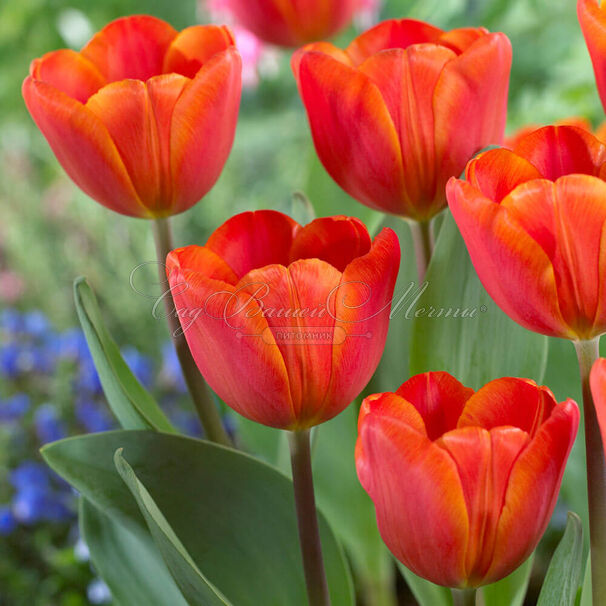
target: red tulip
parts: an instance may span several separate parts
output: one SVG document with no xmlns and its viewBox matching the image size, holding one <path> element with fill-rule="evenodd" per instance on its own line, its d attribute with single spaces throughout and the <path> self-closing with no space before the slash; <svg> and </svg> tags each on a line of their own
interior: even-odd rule
<svg viewBox="0 0 606 606">
<path fill-rule="evenodd" d="M 301 49 L 293 56 L 293 69 L 308 116 L 317 153 L 328 173 L 347 193 L 371 208 L 421 221 L 429 219 L 446 206 L 445 184 L 451 176 L 460 174 L 473 154 L 490 144 L 501 143 L 504 131 L 512 47 L 504 34 L 469 28 L 445 32 L 426 23 L 406 19 L 385 21 L 355 39 L 345 51 L 326 43 L 312 44 Z"/>
<path fill-rule="evenodd" d="M 349 24 L 355 12 L 360 6 L 360 0 L 227 0 L 227 4 L 241 24 L 261 39 L 269 43 L 287 47 L 294 47 L 331 36 Z"/>
<path fill-rule="evenodd" d="M 600 252 L 605 247 L 606 197 L 606 146 L 586 131 L 572 126 L 550 126 L 538 130 L 521 140 L 513 150 L 499 149 L 488 151 L 471 160 L 466 169 L 466 181 L 451 179 L 447 188 L 450 209 L 465 241 L 475 269 L 486 290 L 503 311 L 524 327 L 543 334 L 577 340 L 590 339 L 606 331 L 606 298 L 602 295 L 606 284 L 606 256 Z"/>
<path fill-rule="evenodd" d="M 606 446 L 606 359 L 600 358 L 593 365 L 590 376 L 590 386 L 596 413 L 602 439 L 602 445 Z"/>
<path fill-rule="evenodd" d="M 209 191 L 219 176 L 233 144 L 241 90 L 241 61 L 228 28 L 213 26 L 194 26 L 178 32 L 161 20 L 144 15 L 115 20 L 98 33 L 80 52 L 59 49 L 33 61 L 23 85 L 23 93 L 27 107 L 66 172 L 84 192 L 108 208 L 129 216 L 153 218 L 171 215 L 187 210 Z"/>
<path fill-rule="evenodd" d="M 505 378 L 494 380 L 476 392 L 465 387 L 446 372 L 433 372 L 412 377 L 394 393 L 376 394 L 365 399 L 360 414 L 356 461 L 359 479 L 374 503 L 381 536 L 394 555 L 416 574 L 440 585 L 462 588 L 492 583 L 509 574 L 532 553 L 547 525 L 555 505 L 566 461 L 578 429 L 579 411 L 573 400 L 558 404 L 549 390 L 525 379 Z"/>
<path fill-rule="evenodd" d="M 597 0 L 578 0 L 577 8 L 578 16 L 592 62 L 594 70 L 599 94 L 606 112 L 606 6 L 603 2 L 601 6 Z"/>
<path fill-rule="evenodd" d="M 198 367 L 211 388 L 232 408 L 247 418 L 269 426 L 293 430 L 306 428 L 328 420 L 342 411 L 364 388 L 378 365 L 386 339 L 392 295 L 399 266 L 399 244 L 394 232 L 386 228 L 372 242 L 364 225 L 358 219 L 342 217 L 318 219 L 303 228 L 287 216 L 272 210 L 240 214 L 227 221 L 212 234 L 205 246 L 190 246 L 170 252 L 167 261 L 169 282 L 184 333 Z"/>
</svg>

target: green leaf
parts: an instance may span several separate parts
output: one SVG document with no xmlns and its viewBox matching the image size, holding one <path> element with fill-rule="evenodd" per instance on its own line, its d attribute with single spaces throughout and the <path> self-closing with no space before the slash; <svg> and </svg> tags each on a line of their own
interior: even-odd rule
<svg viewBox="0 0 606 606">
<path fill-rule="evenodd" d="M 446 214 L 426 277 L 428 285 L 415 308 L 409 315 L 414 315 L 411 351 L 411 373 L 415 374 L 431 370 L 447 371 L 466 385 L 477 389 L 489 380 L 504 376 L 517 376 L 542 381 L 546 365 L 548 346 L 547 338 L 524 329 L 506 316 L 489 297 L 480 282 L 471 263 L 463 240 L 451 215 Z M 436 316 L 443 309 L 441 317 Z"/>
<path fill-rule="evenodd" d="M 585 566 L 585 570 L 582 588 L 580 598 L 579 606 L 593 606 L 592 587 L 591 557 L 588 555 Z"/>
<path fill-rule="evenodd" d="M 117 346 L 105 328 L 95 295 L 85 278 L 81 277 L 74 280 L 74 296 L 77 312 L 106 397 L 111 408 L 124 429 L 154 429 L 167 432 L 176 432 L 154 399 L 139 382 L 123 359 Z"/>
<path fill-rule="evenodd" d="M 200 440 L 149 431 L 115 431 L 66 439 L 46 446 L 41 450 L 45 460 L 83 495 L 113 518 L 143 525 L 139 509 L 128 489 L 116 472 L 112 454 L 120 447 L 137 476 L 199 570 L 229 601 L 238 606 L 300 606 L 305 606 L 307 601 L 297 532 L 291 481 L 277 470 L 245 454 Z M 324 518 L 320 516 L 322 543 L 333 606 L 353 606 L 354 600 L 350 574 L 342 551 Z"/>
<path fill-rule="evenodd" d="M 511 574 L 498 582 L 482 587 L 481 591 L 483 596 L 483 600 L 484 606 L 523 606 L 531 574 L 534 557 L 534 553 L 519 567 Z"/>
<path fill-rule="evenodd" d="M 361 592 L 370 604 L 390 603 L 395 591 L 393 559 L 378 532 L 374 507 L 371 500 L 360 484 L 357 476 L 354 453 L 357 436 L 357 421 L 359 406 L 354 403 L 338 416 L 316 428 L 313 448 L 314 480 L 318 505 L 327 517 L 333 529 L 341 541 L 352 562 Z"/>
<path fill-rule="evenodd" d="M 176 581 L 191 606 L 229 606 L 229 602 L 221 594 L 201 573 L 189 554 L 170 526 L 145 487 L 138 479 L 135 473 L 122 456 L 122 449 L 118 449 L 115 454 L 114 459 L 117 470 L 135 498 L 146 521 L 156 544 L 160 550 Z"/>
<path fill-rule="evenodd" d="M 565 532 L 552 558 L 538 599 L 537 606 L 574 606 L 581 581 L 583 557 L 583 533 L 581 520 L 575 513 L 569 512 Z"/>
<path fill-rule="evenodd" d="M 102 512 L 89 501 L 83 498 L 80 502 L 79 520 L 82 536 L 90 551 L 91 560 L 96 570 L 110 588 L 114 604 L 121 605 L 144 604 L 150 606 L 188 606 L 170 574 L 148 531 L 137 524 L 118 521 Z"/>
<path fill-rule="evenodd" d="M 434 584 L 416 575 L 402 564 L 398 561 L 398 567 L 405 579 L 410 589 L 417 600 L 420 606 L 453 606 L 453 599 L 450 589 Z"/>
</svg>

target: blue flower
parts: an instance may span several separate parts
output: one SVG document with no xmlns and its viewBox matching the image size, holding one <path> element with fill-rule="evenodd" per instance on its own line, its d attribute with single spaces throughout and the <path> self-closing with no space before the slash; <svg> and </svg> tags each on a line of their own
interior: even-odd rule
<svg viewBox="0 0 606 606">
<path fill-rule="evenodd" d="M 34 417 L 34 423 L 38 439 L 43 443 L 53 442 L 64 438 L 67 434 L 67 429 L 56 408 L 51 403 L 41 405 L 35 412 Z"/>
<path fill-rule="evenodd" d="M 92 394 L 101 393 L 102 389 L 100 380 L 92 358 L 90 358 L 81 361 L 81 363 L 76 383 L 78 390 L 83 390 Z"/>
<path fill-rule="evenodd" d="M 50 329 L 50 325 L 46 316 L 40 310 L 35 310 L 25 314 L 23 317 L 23 331 L 27 334 L 35 338 L 43 338 Z"/>
<path fill-rule="evenodd" d="M 20 490 L 15 494 L 12 504 L 12 509 L 15 519 L 21 523 L 28 525 L 33 524 L 43 519 L 47 505 L 48 493 L 45 489 L 33 486 L 26 489 Z"/>
<path fill-rule="evenodd" d="M 19 357 L 20 351 L 19 346 L 15 343 L 7 343 L 0 345 L 0 373 L 9 378 L 15 378 L 19 373 Z"/>
<path fill-rule="evenodd" d="M 166 381 L 180 392 L 183 393 L 187 391 L 181 368 L 176 351 L 172 342 L 166 342 L 162 349 L 162 356 L 163 360 L 161 373 Z"/>
<path fill-rule="evenodd" d="M 87 596 L 89 601 L 93 604 L 100 604 L 107 603 L 111 601 L 111 592 L 109 588 L 102 579 L 96 579 L 89 584 L 87 590 Z"/>
<path fill-rule="evenodd" d="M 34 487 L 40 487 L 45 490 L 50 488 L 50 475 L 47 467 L 39 462 L 31 461 L 25 461 L 10 473 L 9 478 L 11 485 L 18 491 L 22 491 Z"/>
<path fill-rule="evenodd" d="M 0 422 L 9 422 L 18 420 L 26 414 L 29 409 L 31 404 L 29 396 L 23 393 L 19 393 L 1 402 L 0 403 Z"/>
<path fill-rule="evenodd" d="M 116 427 L 113 419 L 105 407 L 91 400 L 81 400 L 76 403 L 75 413 L 77 419 L 88 432 L 94 433 L 106 431 Z"/>
<path fill-rule="evenodd" d="M 90 360 L 91 358 L 86 339 L 81 329 L 75 328 L 57 334 L 53 334 L 48 343 L 48 347 L 53 350 L 56 356 L 63 359 L 82 360 Z"/>
<path fill-rule="evenodd" d="M 0 535 L 3 536 L 9 535 L 17 526 L 17 522 L 14 516 L 10 505 L 0 505 Z"/>
<path fill-rule="evenodd" d="M 147 387 L 150 387 L 153 381 L 153 367 L 150 359 L 139 352 L 136 348 L 128 346 L 122 349 L 121 352 L 123 358 L 133 373 L 142 384 Z"/>
<path fill-rule="evenodd" d="M 8 308 L 0 311 L 0 329 L 4 332 L 11 335 L 15 335 L 22 331 L 23 327 L 23 321 L 20 312 L 12 308 Z"/>
</svg>

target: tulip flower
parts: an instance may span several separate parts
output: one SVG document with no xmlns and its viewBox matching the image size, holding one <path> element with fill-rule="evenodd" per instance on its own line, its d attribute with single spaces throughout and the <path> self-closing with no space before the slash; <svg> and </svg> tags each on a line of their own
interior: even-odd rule
<svg viewBox="0 0 606 606">
<path fill-rule="evenodd" d="M 527 379 L 503 378 L 492 381 L 475 392 L 445 372 L 431 372 L 412 377 L 395 392 L 372 395 L 364 400 L 359 417 L 356 462 L 359 479 L 374 503 L 381 536 L 394 555 L 414 573 L 440 585 L 456 588 L 471 588 L 497 581 L 514 571 L 533 551 L 547 526 L 556 502 L 566 462 L 578 429 L 579 409 L 571 399 L 558 405 L 551 391 Z"/>
<path fill-rule="evenodd" d="M 23 85 L 23 93 L 27 108 L 68 175 L 89 196 L 115 212 L 135 217 L 156 218 L 183 212 L 200 200 L 212 187 L 220 175 L 233 143 L 241 90 L 241 62 L 229 29 L 216 26 L 194 26 L 178 32 L 165 22 L 149 16 L 135 16 L 116 20 L 97 33 L 80 52 L 66 49 L 51 52 L 33 61 Z"/>
<path fill-rule="evenodd" d="M 606 301 L 602 295 L 606 277 L 606 260 L 599 254 L 606 220 L 606 146 L 585 130 L 569 126 L 550 126 L 538 130 L 522 139 L 513 150 L 493 149 L 477 156 L 466 167 L 466 181 L 451 178 L 447 188 L 450 209 L 465 241 L 474 267 L 485 288 L 501 309 L 522 326 L 539 333 L 576 340 L 588 340 L 606 332 Z"/>
<path fill-rule="evenodd" d="M 307 45 L 294 54 L 292 66 L 307 113 L 316 150 L 326 170 L 342 189 L 360 202 L 374 209 L 422 222 L 428 221 L 446 206 L 445 185 L 450 176 L 459 176 L 472 155 L 490 144 L 500 144 L 504 134 L 511 55 L 510 42 L 503 33 L 490 33 L 482 28 L 467 28 L 447 32 L 423 22 L 405 19 L 385 21 L 359 36 L 344 51 L 326 42 Z"/>
<path fill-rule="evenodd" d="M 385 228 L 372 242 L 364 225 L 358 219 L 342 217 L 318 219 L 303 227 L 287 216 L 273 211 L 260 211 L 240 214 L 227 221 L 212 234 L 205 246 L 190 246 L 172 251 L 167 258 L 167 273 L 182 328 L 199 370 L 212 388 L 230 407 L 251 420 L 276 428 L 299 430 L 327 421 L 339 413 L 360 393 L 375 371 L 383 350 L 387 332 L 391 302 L 399 265 L 399 244 L 394 231 Z"/>
<path fill-rule="evenodd" d="M 513 150 L 521 140 L 535 131 L 546 125 L 543 124 L 528 124 L 518 129 L 510 135 L 505 137 L 503 145 L 505 147 Z M 554 125 L 575 126 L 577 127 L 593 133 L 598 139 L 602 140 L 604 125 L 601 126 L 594 132 L 592 125 L 588 120 L 582 117 L 569 117 L 554 122 Z"/>
<path fill-rule="evenodd" d="M 600 4 L 598 0 L 578 0 L 577 11 L 579 20 L 592 62 L 600 98 L 606 112 L 606 5 Z"/>
<path fill-rule="evenodd" d="M 331 37 L 350 23 L 355 13 L 361 6 L 360 0 L 223 0 L 223 4 L 232 12 L 241 25 L 248 29 L 265 42 L 286 47 L 296 47 L 306 43 Z"/>
</svg>

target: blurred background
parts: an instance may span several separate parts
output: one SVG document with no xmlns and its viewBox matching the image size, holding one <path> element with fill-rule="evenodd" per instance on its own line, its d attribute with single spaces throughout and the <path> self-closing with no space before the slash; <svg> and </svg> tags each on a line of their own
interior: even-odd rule
<svg viewBox="0 0 606 606">
<path fill-rule="evenodd" d="M 63 46 L 79 49 L 95 31 L 118 16 L 145 12 L 165 19 L 178 29 L 197 22 L 230 22 L 222 1 L 168 0 L 3 0 L 0 4 L 0 605 L 74 605 L 112 602 L 108 590 L 91 569 L 77 527 L 77 500 L 69 488 L 43 465 L 37 453 L 41 444 L 72 434 L 110 429 L 114 423 L 103 401 L 98 380 L 79 328 L 72 300 L 72 280 L 84 273 L 98 294 L 106 322 L 133 371 L 160 400 L 176 425 L 194 436 L 199 429 L 184 401 L 183 384 L 163 320 L 152 318 L 153 295 L 159 291 L 154 268 L 144 266 L 132 277 L 133 269 L 155 258 L 151 231 L 147 222 L 112 214 L 85 197 L 66 177 L 24 108 L 20 88 L 31 59 Z M 315 157 L 303 111 L 290 70 L 289 54 L 263 45 L 249 33 L 237 28 L 238 43 L 245 62 L 245 90 L 234 149 L 219 183 L 203 202 L 174 220 L 175 244 L 204 243 L 209 233 L 233 213 L 258 208 L 272 208 L 296 214 L 306 210 L 292 198 L 295 191 L 305 192 L 319 216 L 345 212 L 377 225 L 382 218 L 347 197 L 327 178 Z M 514 50 L 508 132 L 527 124 L 545 124 L 573 116 L 585 117 L 596 127 L 603 120 L 590 63 L 571 0 L 367 0 L 354 25 L 337 40 L 344 45 L 358 32 L 382 18 L 406 16 L 426 20 L 443 28 L 482 25 L 510 36 Z M 559 398 L 579 397 L 573 347 L 554 342 L 552 352 L 560 358 L 570 356 L 570 366 L 550 367 L 545 381 Z M 582 471 L 581 452 L 571 462 L 561 504 L 545 542 L 557 543 L 567 510 L 579 496 L 574 481 Z M 407 369 L 404 351 L 397 366 Z"/>
</svg>

